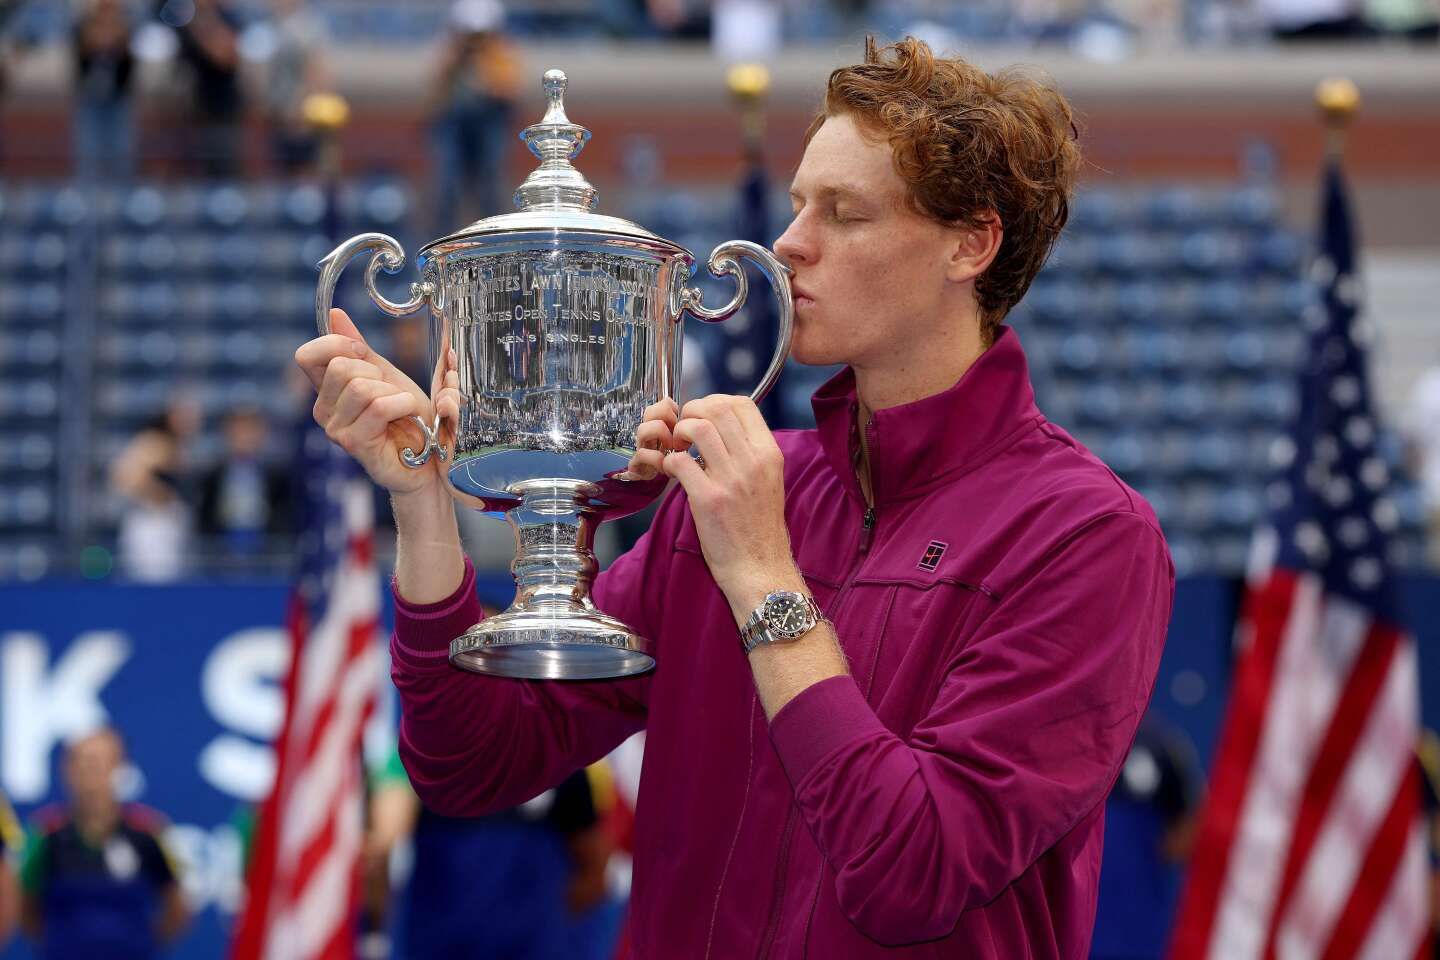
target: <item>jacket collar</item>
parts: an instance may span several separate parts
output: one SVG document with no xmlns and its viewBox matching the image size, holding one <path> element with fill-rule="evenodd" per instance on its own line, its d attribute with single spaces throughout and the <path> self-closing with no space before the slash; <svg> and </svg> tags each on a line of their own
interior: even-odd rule
<svg viewBox="0 0 1440 960">
<path fill-rule="evenodd" d="M 957 474 L 977 467 L 1041 420 L 1018 335 L 1006 325 L 994 343 L 972 365 L 954 386 L 918 401 L 873 412 L 869 428 L 871 481 L 876 505 L 921 495 Z M 854 465 L 859 443 L 857 423 L 858 401 L 853 370 L 848 366 L 818 389 L 811 399 L 821 444 L 832 468 L 856 497 L 862 499 Z"/>
</svg>

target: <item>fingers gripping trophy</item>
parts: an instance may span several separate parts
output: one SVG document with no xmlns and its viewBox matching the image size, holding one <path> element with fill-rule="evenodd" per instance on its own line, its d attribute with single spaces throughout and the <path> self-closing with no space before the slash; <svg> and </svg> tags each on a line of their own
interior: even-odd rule
<svg viewBox="0 0 1440 960">
<path fill-rule="evenodd" d="M 563 102 L 567 81 L 561 70 L 549 70 L 542 81 L 548 104 L 544 117 L 519 135 L 541 162 L 515 192 L 516 212 L 491 217 L 423 246 L 416 259 L 421 278 L 407 303 L 390 302 L 374 286 L 379 272 L 398 273 L 406 256 L 394 238 L 371 232 L 348 239 L 321 262 L 316 307 L 318 331 L 327 336 L 335 285 L 349 260 L 366 253 L 365 288 L 382 312 L 400 318 L 428 307 L 431 319 L 433 420 L 411 417 L 424 441 L 400 452 L 405 468 L 420 470 L 438 457 L 450 494 L 464 506 L 506 516 L 515 533 L 517 598 L 507 610 L 468 629 L 451 643 L 450 662 L 479 673 L 533 679 L 595 679 L 638 674 L 654 666 L 648 642 L 624 623 L 597 610 L 588 594 L 598 566 L 591 547 L 598 522 L 638 511 L 662 492 L 666 478 L 628 473 L 646 407 L 673 399 L 681 367 L 682 321 L 686 314 L 719 323 L 737 313 L 749 295 L 742 260 L 752 261 L 769 281 L 778 305 L 780 342 L 752 397 L 759 401 L 776 382 L 789 351 L 793 309 L 788 269 L 760 245 L 736 240 L 716 247 L 707 265 L 713 275 L 734 277 L 736 296 L 719 310 L 704 307 L 700 289 L 687 286 L 697 261 L 689 251 L 626 220 L 595 213 L 597 192 L 571 163 L 590 138 L 589 130 L 568 120 Z"/>
</svg>

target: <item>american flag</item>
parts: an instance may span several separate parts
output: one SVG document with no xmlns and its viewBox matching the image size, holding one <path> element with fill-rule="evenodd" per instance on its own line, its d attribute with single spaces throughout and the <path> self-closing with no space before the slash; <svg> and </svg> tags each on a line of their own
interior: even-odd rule
<svg viewBox="0 0 1440 960">
<path fill-rule="evenodd" d="M 1239 632 L 1235 679 L 1172 945 L 1171 960 L 1278 958 L 1364 958 L 1408 960 L 1428 952 L 1427 848 L 1416 754 L 1419 720 L 1416 644 L 1402 623 L 1385 541 L 1397 524 L 1397 510 L 1387 498 L 1388 472 L 1378 453 L 1365 359 L 1370 327 L 1359 316 L 1354 240 L 1342 174 L 1333 162 L 1325 175 L 1321 247 L 1311 272 L 1322 297 L 1307 316 L 1308 342 L 1297 424 L 1273 451 L 1278 475 L 1268 490 L 1271 520 L 1258 534 Z"/>
<path fill-rule="evenodd" d="M 314 423 L 302 427 L 297 466 L 300 478 L 300 565 L 288 617 L 292 643 L 291 668 L 286 687 L 286 717 L 276 749 L 277 773 L 272 792 L 261 811 L 247 877 L 247 901 L 231 952 L 234 960 L 325 960 L 354 957 L 359 890 L 358 864 L 363 839 L 365 794 L 361 754 L 362 731 L 375 706 L 385 660 L 378 636 L 380 585 L 373 555 L 372 486 L 353 463 Z"/>
</svg>

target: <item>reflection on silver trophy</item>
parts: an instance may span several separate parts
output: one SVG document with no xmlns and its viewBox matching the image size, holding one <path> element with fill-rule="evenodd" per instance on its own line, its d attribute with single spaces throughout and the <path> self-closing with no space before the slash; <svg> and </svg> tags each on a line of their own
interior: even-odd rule
<svg viewBox="0 0 1440 960">
<path fill-rule="evenodd" d="M 721 309 L 705 309 L 698 289 L 686 286 L 697 262 L 689 251 L 626 220 L 594 213 L 597 192 L 571 164 L 591 134 L 567 118 L 563 104 L 566 75 L 554 69 L 543 75 L 548 111 L 520 136 L 541 162 L 515 193 L 516 212 L 491 217 L 423 247 L 416 260 L 422 277 L 408 303 L 392 303 L 374 288 L 378 271 L 399 272 L 406 258 L 396 241 L 379 233 L 355 236 L 322 260 L 315 312 L 320 333 L 327 334 L 335 284 L 350 258 L 370 252 L 365 288 L 381 310 L 396 317 L 431 308 L 432 398 L 448 385 L 459 390 L 459 423 L 417 422 L 425 437 L 423 449 L 403 451 L 406 464 L 417 469 L 440 457 L 451 493 L 464 505 L 506 515 L 515 532 L 517 597 L 509 609 L 470 628 L 450 645 L 452 663 L 484 674 L 541 679 L 584 679 L 635 675 L 655 665 L 646 638 L 595 608 L 588 594 L 598 567 L 592 549 L 596 523 L 640 510 L 662 492 L 666 478 L 633 479 L 625 475 L 646 406 L 674 396 L 680 370 L 684 313 L 710 323 L 725 320 L 742 308 L 748 293 L 741 259 L 750 259 L 770 281 L 778 304 L 779 344 L 753 395 L 758 400 L 774 385 L 789 351 L 793 308 L 787 268 L 762 246 L 737 240 L 717 247 L 707 264 L 714 275 L 734 277 L 737 295 Z"/>
</svg>

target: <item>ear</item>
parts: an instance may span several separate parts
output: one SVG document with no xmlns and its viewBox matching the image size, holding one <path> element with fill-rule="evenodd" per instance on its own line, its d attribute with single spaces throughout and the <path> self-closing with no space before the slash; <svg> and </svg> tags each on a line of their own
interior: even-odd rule
<svg viewBox="0 0 1440 960">
<path fill-rule="evenodd" d="M 1003 240 L 1003 226 L 998 215 L 992 212 L 981 215 L 973 225 L 961 224 L 951 228 L 953 243 L 946 265 L 946 278 L 952 282 L 961 283 L 972 281 L 988 269 L 998 252 Z"/>
</svg>

